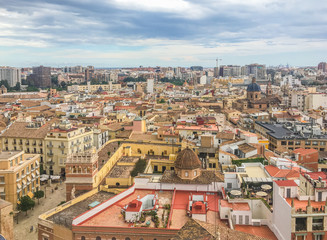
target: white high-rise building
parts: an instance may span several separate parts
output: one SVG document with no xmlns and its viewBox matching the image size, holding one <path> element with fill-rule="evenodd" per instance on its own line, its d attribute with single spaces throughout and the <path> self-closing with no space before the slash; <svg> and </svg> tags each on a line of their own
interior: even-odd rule
<svg viewBox="0 0 327 240">
<path fill-rule="evenodd" d="M 3 80 L 7 80 L 8 83 L 10 87 L 12 87 L 16 86 L 17 82 L 21 83 L 21 73 L 20 69 L 11 67 L 0 67 L 0 81 Z"/>
<path fill-rule="evenodd" d="M 154 79 L 147 79 L 147 93 L 151 93 L 150 94 L 154 93 Z"/>
</svg>

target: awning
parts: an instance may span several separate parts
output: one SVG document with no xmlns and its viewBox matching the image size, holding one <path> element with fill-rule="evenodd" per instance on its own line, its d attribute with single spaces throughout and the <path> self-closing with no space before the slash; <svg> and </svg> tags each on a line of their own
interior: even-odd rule
<svg viewBox="0 0 327 240">
<path fill-rule="evenodd" d="M 40 180 L 41 182 L 46 181 L 49 179 L 47 178 L 41 177 Z"/>
<path fill-rule="evenodd" d="M 0 193 L 4 193 L 5 192 L 5 188 L 4 187 L 0 187 Z"/>
<path fill-rule="evenodd" d="M 18 182 L 17 187 L 19 189 L 21 189 L 21 186 Z"/>
<path fill-rule="evenodd" d="M 35 174 L 34 173 L 31 174 L 33 179 L 34 177 L 35 179 Z"/>
<path fill-rule="evenodd" d="M 59 180 L 60 178 L 60 176 L 50 176 L 51 180 Z"/>
<path fill-rule="evenodd" d="M 32 179 L 28 176 L 27 175 L 27 179 L 30 183 L 31 180 Z"/>
<path fill-rule="evenodd" d="M 39 171 L 37 170 L 36 169 L 36 174 L 39 175 Z"/>
</svg>

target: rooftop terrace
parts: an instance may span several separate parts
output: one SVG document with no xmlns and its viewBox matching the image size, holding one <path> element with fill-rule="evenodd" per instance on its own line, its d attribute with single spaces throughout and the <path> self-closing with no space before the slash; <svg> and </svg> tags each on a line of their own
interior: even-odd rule
<svg viewBox="0 0 327 240">
<path fill-rule="evenodd" d="M 89 210 L 89 206 L 88 205 L 96 201 L 101 202 L 102 202 L 114 196 L 116 194 L 101 191 L 89 197 L 84 200 L 73 205 L 53 215 L 46 219 L 56 223 L 54 224 L 62 225 L 70 229 L 72 228 L 72 222 L 74 218 L 83 213 Z"/>
</svg>

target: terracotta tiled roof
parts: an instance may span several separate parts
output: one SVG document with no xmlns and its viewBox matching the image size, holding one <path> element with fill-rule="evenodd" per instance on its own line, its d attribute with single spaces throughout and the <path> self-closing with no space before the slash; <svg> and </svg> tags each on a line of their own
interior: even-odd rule
<svg viewBox="0 0 327 240">
<path fill-rule="evenodd" d="M 190 219 L 180 230 L 174 238 L 171 239 L 176 240 L 211 240 L 218 239 L 216 235 L 219 235 L 219 239 L 240 240 L 264 240 L 265 238 L 234 230 L 230 229 L 220 222 L 216 225 L 196 220 Z"/>
<path fill-rule="evenodd" d="M 287 179 L 294 178 L 298 178 L 300 174 L 297 170 L 291 169 L 279 169 L 279 168 L 275 166 L 269 165 L 270 166 L 265 166 L 265 168 L 268 173 L 271 177 L 280 178 L 289 178 Z"/>
<path fill-rule="evenodd" d="M 189 148 L 185 148 L 185 149 L 178 153 L 175 163 L 175 167 L 177 168 L 184 169 L 192 169 L 201 168 L 201 162 L 198 157 L 196 153 L 191 149 Z"/>
<path fill-rule="evenodd" d="M 299 186 L 293 181 L 295 180 L 285 180 L 283 181 L 275 181 L 278 186 L 283 186 L 281 187 L 288 186 Z"/>
<path fill-rule="evenodd" d="M 201 171 L 201 175 L 196 178 L 192 180 L 183 179 L 179 178 L 173 170 L 166 170 L 163 175 L 161 179 L 162 184 L 163 183 L 167 183 L 194 184 L 210 184 L 213 182 L 223 182 L 224 180 L 224 176 L 220 173 L 218 171 L 204 170 Z"/>
<path fill-rule="evenodd" d="M 295 149 L 293 152 L 297 154 L 305 155 L 306 154 L 316 153 L 319 151 L 317 150 L 312 148 L 310 149 L 298 148 L 300 149 Z"/>
<path fill-rule="evenodd" d="M 28 123 L 26 122 L 16 122 L 11 125 L 9 129 L 4 132 L 1 136 L 2 137 L 24 138 L 33 138 L 44 139 L 49 131 L 50 131 L 51 125 L 57 121 L 59 120 L 54 118 L 39 128 L 27 128 Z"/>
</svg>

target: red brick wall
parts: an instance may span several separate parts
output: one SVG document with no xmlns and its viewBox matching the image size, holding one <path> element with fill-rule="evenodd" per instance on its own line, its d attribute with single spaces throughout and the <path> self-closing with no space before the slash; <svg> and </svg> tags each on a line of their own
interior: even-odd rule
<svg viewBox="0 0 327 240">
<path fill-rule="evenodd" d="M 318 161 L 319 155 L 318 151 L 313 152 L 315 153 L 301 154 L 299 154 L 299 158 L 298 163 L 299 163 L 305 167 L 309 168 L 309 169 L 314 171 L 318 171 Z"/>
</svg>

